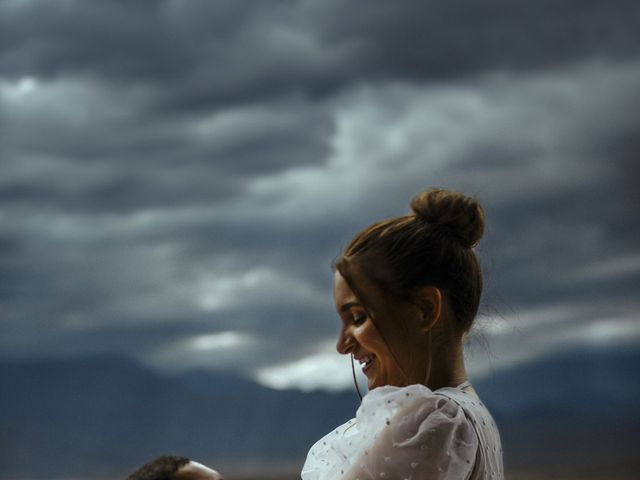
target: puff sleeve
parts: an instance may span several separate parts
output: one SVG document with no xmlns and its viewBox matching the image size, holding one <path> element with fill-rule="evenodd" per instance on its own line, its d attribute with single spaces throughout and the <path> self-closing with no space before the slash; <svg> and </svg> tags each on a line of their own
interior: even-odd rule
<svg viewBox="0 0 640 480">
<path fill-rule="evenodd" d="M 431 480 L 461 480 L 469 478 L 473 469 L 479 442 L 474 429 L 466 417 L 462 408 L 449 398 L 435 394 L 423 385 L 413 385 L 405 388 L 382 387 L 370 392 L 364 399 L 355 419 L 318 442 L 311 450 L 302 476 L 303 480 L 374 480 L 386 479 Z M 313 475 L 305 477 L 305 470 Z"/>
</svg>

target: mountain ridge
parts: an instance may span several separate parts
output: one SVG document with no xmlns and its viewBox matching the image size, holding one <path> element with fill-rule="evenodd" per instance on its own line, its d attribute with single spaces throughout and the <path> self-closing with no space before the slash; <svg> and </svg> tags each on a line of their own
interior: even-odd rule
<svg viewBox="0 0 640 480">
<path fill-rule="evenodd" d="M 355 392 L 308 392 L 270 389 L 245 378 L 203 371 L 169 375 L 156 372 L 123 357 L 100 355 L 91 357 L 50 360 L 0 361 L 0 380 L 4 386 L 0 404 L 0 469 L 17 478 L 45 478 L 103 474 L 119 475 L 161 453 L 178 453 L 217 465 L 226 462 L 302 462 L 309 446 L 333 427 L 352 417 L 359 403 Z M 640 366 L 640 351 L 630 350 L 575 350 L 494 374 L 491 378 L 473 383 L 494 416 L 502 434 L 507 465 L 548 464 L 574 462 L 632 462 L 634 440 L 640 432 L 640 386 L 629 381 Z"/>
</svg>

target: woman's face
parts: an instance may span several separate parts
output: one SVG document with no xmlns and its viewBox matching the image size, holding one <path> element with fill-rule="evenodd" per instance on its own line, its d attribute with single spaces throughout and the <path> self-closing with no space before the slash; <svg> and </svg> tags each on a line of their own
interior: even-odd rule
<svg viewBox="0 0 640 480">
<path fill-rule="evenodd" d="M 384 385 L 403 386 L 415 383 L 422 383 L 425 379 L 427 359 L 421 333 L 417 325 L 418 310 L 402 304 L 392 309 L 382 301 L 380 293 L 375 291 L 375 287 L 369 282 L 359 279 L 358 290 L 367 289 L 367 310 L 382 314 L 374 320 L 368 316 L 363 304 L 340 273 L 336 270 L 333 287 L 336 309 L 342 321 L 341 328 L 337 343 L 337 351 L 342 354 L 352 354 L 359 361 L 368 380 L 368 390 Z M 383 337 L 377 326 L 382 322 L 386 323 Z M 373 299 L 380 299 L 380 304 L 371 305 Z"/>
</svg>

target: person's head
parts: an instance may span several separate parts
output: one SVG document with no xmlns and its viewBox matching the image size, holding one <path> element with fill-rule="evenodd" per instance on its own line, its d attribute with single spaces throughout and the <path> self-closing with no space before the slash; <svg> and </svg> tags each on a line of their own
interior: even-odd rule
<svg viewBox="0 0 640 480">
<path fill-rule="evenodd" d="M 337 309 L 343 322 L 337 345 L 339 353 L 351 354 L 367 365 L 364 369 L 370 388 L 386 385 L 402 386 L 413 383 L 428 383 L 431 367 L 449 358 L 447 352 L 461 348 L 463 335 L 471 328 L 478 309 L 482 288 L 482 271 L 473 250 L 481 238 L 484 230 L 484 212 L 476 200 L 457 192 L 434 189 L 421 192 L 411 202 L 412 213 L 375 223 L 357 233 L 334 263 L 334 293 Z"/>
<path fill-rule="evenodd" d="M 163 455 L 147 463 L 128 476 L 125 480 L 223 480 L 219 473 L 203 465 L 193 461 L 185 457 L 170 455 Z"/>
</svg>

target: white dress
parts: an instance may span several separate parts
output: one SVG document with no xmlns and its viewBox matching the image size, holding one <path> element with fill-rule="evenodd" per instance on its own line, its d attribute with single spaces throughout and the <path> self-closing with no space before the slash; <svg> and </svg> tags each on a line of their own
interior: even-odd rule
<svg viewBox="0 0 640 480">
<path fill-rule="evenodd" d="M 502 453 L 498 430 L 489 412 L 474 393 L 465 391 L 468 383 L 455 388 L 449 387 L 433 391 L 422 385 L 412 385 L 405 387 L 380 386 L 365 395 L 355 417 L 322 438 L 310 449 L 301 474 L 303 480 L 370 480 L 374 479 L 413 480 L 503 480 Z"/>
</svg>

